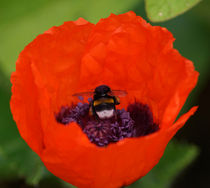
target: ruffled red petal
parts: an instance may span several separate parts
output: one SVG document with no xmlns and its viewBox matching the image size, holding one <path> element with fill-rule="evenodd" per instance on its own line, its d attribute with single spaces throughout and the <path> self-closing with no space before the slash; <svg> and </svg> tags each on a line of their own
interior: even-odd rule
<svg viewBox="0 0 210 188">
<path fill-rule="evenodd" d="M 194 108 L 184 115 L 172 126 L 175 119 L 190 92 L 196 84 L 198 75 L 191 62 L 180 55 L 173 47 L 173 36 L 164 28 L 151 26 L 133 12 L 120 15 L 112 15 L 105 19 L 101 19 L 95 26 L 82 19 L 75 22 L 67 22 L 61 26 L 52 28 L 38 37 L 23 50 L 18 59 L 16 71 L 11 79 L 13 86 L 12 90 L 11 109 L 15 120 L 22 136 L 33 150 L 37 152 L 49 170 L 57 176 L 79 187 L 118 187 L 129 184 L 143 176 L 157 164 L 168 142 L 177 131 L 194 112 Z M 125 107 L 134 100 L 149 104 L 154 114 L 156 123 L 159 123 L 161 128 L 158 132 L 140 138 L 128 138 L 102 148 L 98 147 L 90 142 L 87 137 L 76 123 L 72 123 L 65 127 L 57 123 L 54 116 L 61 106 L 70 104 L 75 100 L 71 94 L 92 89 L 101 84 L 106 84 L 115 89 L 123 89 L 128 92 L 128 96 L 122 99 L 120 107 Z"/>
<path fill-rule="evenodd" d="M 13 83 L 12 90 L 12 96 L 10 104 L 14 120 L 15 120 L 21 135 L 31 148 L 38 154 L 40 154 L 44 147 L 43 138 L 43 131 L 41 125 L 40 111 L 40 107 L 38 103 L 38 90 L 36 84 L 35 86 L 34 77 L 31 70 L 30 63 L 30 59 L 26 57 L 20 56 L 17 62 L 16 72 L 12 74 L 11 79 L 12 85 Z"/>
<path fill-rule="evenodd" d="M 44 111 L 46 104 L 50 114 L 54 113 L 56 108 L 60 108 L 67 100 L 69 105 L 72 100 L 73 89 L 77 87 L 80 68 L 79 70 L 82 54 L 83 56 L 86 41 L 91 30 L 92 30 L 93 24 L 89 23 L 83 19 L 80 19 L 75 22 L 67 22 L 59 27 L 53 27 L 43 34 L 39 36 L 22 51 L 18 59 L 16 66 L 16 72 L 12 74 L 11 81 L 13 85 L 12 87 L 11 110 L 20 132 L 22 136 L 33 150 L 39 154 L 41 153 L 44 148 L 44 134 L 47 134 L 42 130 L 49 126 L 50 122 L 46 122 L 45 118 L 48 111 Z"/>
</svg>

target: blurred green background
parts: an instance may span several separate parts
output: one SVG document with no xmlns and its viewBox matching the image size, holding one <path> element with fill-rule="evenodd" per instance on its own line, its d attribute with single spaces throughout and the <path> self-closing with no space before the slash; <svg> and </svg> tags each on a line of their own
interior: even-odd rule
<svg viewBox="0 0 210 188">
<path fill-rule="evenodd" d="M 69 0 L 30 0 L 0 0 L 0 188 L 6 188 L 13 187 L 17 188 L 32 187 L 40 188 L 44 187 L 63 188 L 74 187 L 57 178 L 47 171 L 37 156 L 26 144 L 20 137 L 10 112 L 9 105 L 11 84 L 9 80 L 11 72 L 15 70 L 15 62 L 19 54 L 27 44 L 31 41 L 39 34 L 55 25 L 61 25 L 64 21 L 75 20 L 80 17 L 95 23 L 101 18 L 109 16 L 110 12 L 118 14 L 132 10 L 154 25 L 160 25 L 166 27 L 172 32 L 176 39 L 174 46 L 179 50 L 181 54 L 194 62 L 196 68 L 200 73 L 199 81 L 198 85 L 189 98 L 181 113 L 186 112 L 192 105 L 199 105 L 199 110 L 187 123 L 183 129 L 179 132 L 174 140 L 170 142 L 163 157 L 158 165 L 146 176 L 129 187 L 155 188 L 180 187 L 210 187 L 210 182 L 208 178 L 210 177 L 210 148 L 209 134 L 210 130 L 209 110 L 210 102 L 209 98 L 210 94 L 210 76 L 209 76 L 210 64 L 210 0 L 205 0 L 196 5 L 200 0 L 177 1 L 162 0 L 158 1 L 152 0 Z"/>
</svg>

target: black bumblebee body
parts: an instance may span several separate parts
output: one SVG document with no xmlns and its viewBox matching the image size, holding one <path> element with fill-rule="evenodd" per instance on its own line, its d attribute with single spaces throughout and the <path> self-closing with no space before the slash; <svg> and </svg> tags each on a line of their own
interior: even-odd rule
<svg viewBox="0 0 210 188">
<path fill-rule="evenodd" d="M 93 100 L 91 105 L 90 112 L 91 113 L 100 119 L 105 119 L 113 117 L 115 114 L 115 109 L 116 111 L 115 105 L 119 105 L 120 104 L 119 99 L 118 97 L 112 95 L 112 91 L 111 90 L 108 86 L 104 85 L 97 86 L 94 92 Z"/>
<path fill-rule="evenodd" d="M 105 85 L 101 85 L 97 87 L 96 87 L 94 91 L 95 92 L 87 92 L 75 94 L 72 96 L 80 96 L 84 95 L 89 96 L 87 95 L 91 94 L 93 95 L 93 99 L 91 103 L 90 101 L 90 108 L 89 113 L 90 115 L 94 115 L 97 119 L 105 119 L 112 118 L 116 113 L 116 108 L 115 106 L 120 104 L 120 101 L 117 95 L 121 96 L 125 96 L 127 94 L 125 91 L 119 90 L 111 90 L 109 86 Z"/>
</svg>

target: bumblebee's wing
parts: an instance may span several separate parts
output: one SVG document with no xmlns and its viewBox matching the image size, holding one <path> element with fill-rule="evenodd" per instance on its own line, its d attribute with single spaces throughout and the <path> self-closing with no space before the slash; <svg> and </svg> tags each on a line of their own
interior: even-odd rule
<svg viewBox="0 0 210 188">
<path fill-rule="evenodd" d="M 125 97 L 127 94 L 127 92 L 123 90 L 112 90 L 111 93 L 113 96 Z"/>
<path fill-rule="evenodd" d="M 71 96 L 78 97 L 92 97 L 94 93 L 92 92 L 78 92 L 80 93 L 76 93 Z"/>
</svg>

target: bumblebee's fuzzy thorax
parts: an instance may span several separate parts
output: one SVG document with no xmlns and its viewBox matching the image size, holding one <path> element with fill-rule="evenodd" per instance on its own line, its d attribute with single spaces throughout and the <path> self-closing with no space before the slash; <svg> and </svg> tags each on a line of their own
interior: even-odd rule
<svg viewBox="0 0 210 188">
<path fill-rule="evenodd" d="M 91 109 L 94 115 L 100 119 L 105 119 L 113 117 L 115 114 L 115 102 L 114 97 L 108 97 L 104 98 L 104 97 L 93 101 L 91 105 Z"/>
</svg>

